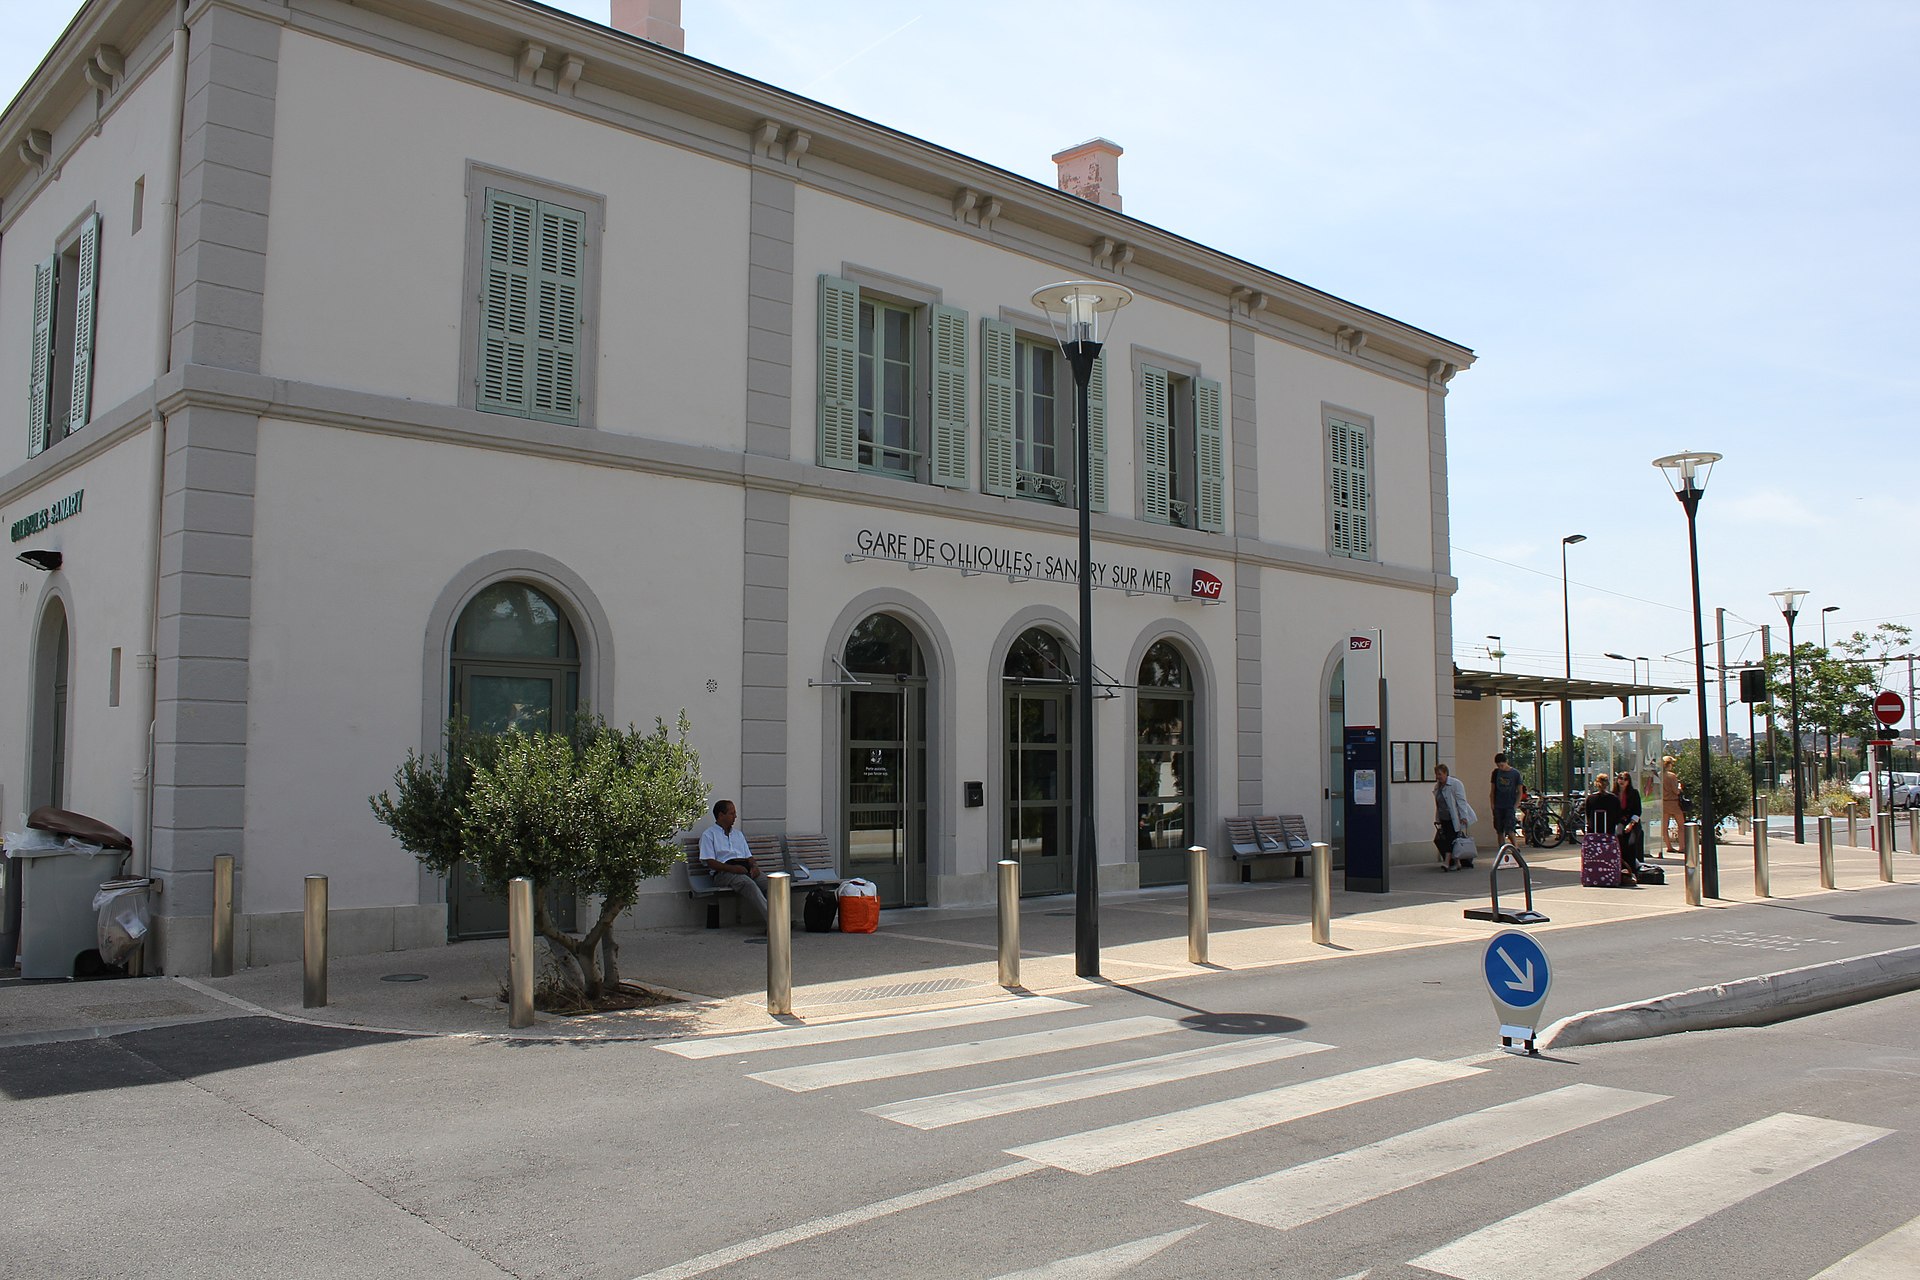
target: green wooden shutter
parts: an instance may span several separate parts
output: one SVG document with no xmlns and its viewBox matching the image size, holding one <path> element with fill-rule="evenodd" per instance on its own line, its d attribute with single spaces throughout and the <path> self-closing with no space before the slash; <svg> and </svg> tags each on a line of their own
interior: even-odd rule
<svg viewBox="0 0 1920 1280">
<path fill-rule="evenodd" d="M 1224 469 L 1221 383 L 1206 379 L 1196 379 L 1194 383 L 1197 469 L 1196 488 L 1197 527 L 1202 530 L 1224 532 Z"/>
<path fill-rule="evenodd" d="M 480 409 L 522 415 L 530 412 L 531 312 L 538 202 L 491 188 L 486 194 L 481 348 L 476 402 Z"/>
<path fill-rule="evenodd" d="M 1012 497 L 1016 493 L 1015 400 L 1017 346 L 1013 327 L 997 320 L 982 318 L 982 484 L 985 493 Z"/>
<path fill-rule="evenodd" d="M 1328 419 L 1331 477 L 1332 553 L 1360 559 L 1372 559 L 1370 472 L 1369 445 L 1366 427 L 1338 419 Z"/>
<path fill-rule="evenodd" d="M 1108 509 L 1107 378 L 1104 351 L 1094 362 L 1089 379 L 1087 432 L 1089 448 L 1089 473 L 1087 477 L 1090 510 L 1104 512 Z"/>
<path fill-rule="evenodd" d="M 29 388 L 28 445 L 29 456 L 37 455 L 47 448 L 50 419 L 50 377 L 52 354 L 52 326 L 58 266 L 57 254 L 35 267 Z"/>
<path fill-rule="evenodd" d="M 823 466 L 849 471 L 857 469 L 858 448 L 859 288 L 847 280 L 825 274 L 820 277 L 820 301 L 818 461 Z"/>
<path fill-rule="evenodd" d="M 1150 366 L 1142 366 L 1142 379 L 1144 486 L 1144 519 L 1165 524 L 1170 521 L 1171 479 L 1170 434 L 1171 425 L 1170 380 L 1166 371 Z"/>
<path fill-rule="evenodd" d="M 90 419 L 90 396 L 96 326 L 96 300 L 101 217 L 95 212 L 83 225 L 78 245 L 78 268 L 73 286 L 76 290 L 75 301 L 71 380 L 66 430 L 70 434 L 83 428 Z"/>
<path fill-rule="evenodd" d="M 930 309 L 933 384 L 931 398 L 930 478 L 933 483 L 949 487 L 970 488 L 967 398 L 968 316 L 964 310 L 937 304 Z"/>
<path fill-rule="evenodd" d="M 579 420 L 580 313 L 586 241 L 583 213 L 543 202 L 537 205 L 537 237 L 532 279 L 532 367 L 529 416 L 546 421 L 576 424 Z"/>
</svg>

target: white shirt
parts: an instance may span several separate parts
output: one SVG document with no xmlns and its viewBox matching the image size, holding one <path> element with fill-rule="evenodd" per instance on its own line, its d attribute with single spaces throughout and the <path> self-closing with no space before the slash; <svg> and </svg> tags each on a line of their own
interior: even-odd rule
<svg viewBox="0 0 1920 1280">
<path fill-rule="evenodd" d="M 720 863 L 751 858 L 751 851 L 746 837 L 737 824 L 730 833 L 724 829 L 717 822 L 702 833 L 700 840 L 700 856 L 703 862 L 708 861 Z"/>
</svg>

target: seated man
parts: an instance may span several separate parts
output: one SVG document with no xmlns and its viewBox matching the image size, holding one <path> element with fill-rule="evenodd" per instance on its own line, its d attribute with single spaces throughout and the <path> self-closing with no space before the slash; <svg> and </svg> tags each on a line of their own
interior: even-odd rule
<svg viewBox="0 0 1920 1280">
<path fill-rule="evenodd" d="M 737 827 L 737 810 L 732 801 L 720 800 L 712 808 L 715 824 L 702 833 L 700 840 L 700 858 L 703 865 L 712 875 L 716 885 L 733 889 L 741 903 L 764 923 L 768 917 L 767 902 L 756 866 L 745 835 Z"/>
</svg>

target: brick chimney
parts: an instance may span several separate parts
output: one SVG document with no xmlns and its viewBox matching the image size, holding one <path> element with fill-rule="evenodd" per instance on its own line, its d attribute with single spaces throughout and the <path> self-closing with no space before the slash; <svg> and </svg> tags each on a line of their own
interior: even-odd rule
<svg viewBox="0 0 1920 1280">
<path fill-rule="evenodd" d="M 1097 137 L 1052 155 L 1057 167 L 1057 187 L 1062 190 L 1116 211 L 1121 211 L 1122 202 L 1118 187 L 1118 158 L 1124 153 L 1120 145 L 1101 137 Z"/>
<path fill-rule="evenodd" d="M 685 52 L 685 33 L 681 23 L 681 0 L 611 0 L 611 27 L 681 52 Z"/>
</svg>

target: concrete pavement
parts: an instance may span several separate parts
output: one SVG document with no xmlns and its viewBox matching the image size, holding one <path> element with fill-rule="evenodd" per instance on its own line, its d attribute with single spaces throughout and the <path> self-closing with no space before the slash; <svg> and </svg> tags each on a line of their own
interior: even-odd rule
<svg viewBox="0 0 1920 1280">
<path fill-rule="evenodd" d="M 303 1010 L 298 964 L 245 970 L 223 980 L 171 978 L 0 986 L 0 1045 L 117 1034 L 129 1029 L 253 1013 L 347 1028 L 403 1033 L 548 1039 L 651 1039 L 768 1027 L 765 944 L 738 928 L 705 930 L 690 905 L 686 927 L 619 930 L 622 976 L 672 998 L 652 1008 L 576 1019 L 542 1014 L 533 1028 L 509 1033 L 501 998 L 507 965 L 504 940 L 336 959 L 329 970 L 330 1006 Z M 1213 886 L 1209 970 L 1242 972 L 1284 966 L 1339 964 L 1344 959 L 1484 939 L 1498 926 L 1462 918 L 1463 907 L 1486 903 L 1489 858 L 1473 871 L 1444 873 L 1432 866 L 1395 867 L 1390 894 L 1347 894 L 1334 885 L 1332 946 L 1312 943 L 1310 885 L 1304 878 Z M 878 934 L 793 934 L 794 1009 L 808 1022 L 971 1003 L 997 993 L 996 914 L 989 908 L 886 911 Z M 1551 921 L 1532 930 L 1543 934 L 1670 916 L 1678 928 L 1754 898 L 1750 842 L 1731 836 L 1721 842 L 1721 899 L 1689 909 L 1678 859 L 1667 859 L 1668 885 L 1594 890 L 1579 886 L 1577 850 L 1532 850 L 1535 904 Z M 1205 972 L 1187 961 L 1186 892 L 1178 888 L 1108 895 L 1102 899 L 1102 974 L 1105 983 L 1150 984 Z M 1022 903 L 1023 990 L 1062 995 L 1101 984 L 1075 976 L 1072 898 L 1051 896 Z M 1816 849 L 1774 837 L 1771 852 L 1773 898 L 1788 899 L 1820 893 Z M 1877 853 L 1843 846 L 1835 851 L 1838 885 L 1861 892 L 1860 919 L 1872 919 L 1871 892 L 1879 885 Z M 1896 881 L 1920 883 L 1920 863 L 1904 852 L 1896 858 Z M 1518 901 L 1518 875 L 1502 872 L 1502 900 Z"/>
</svg>

